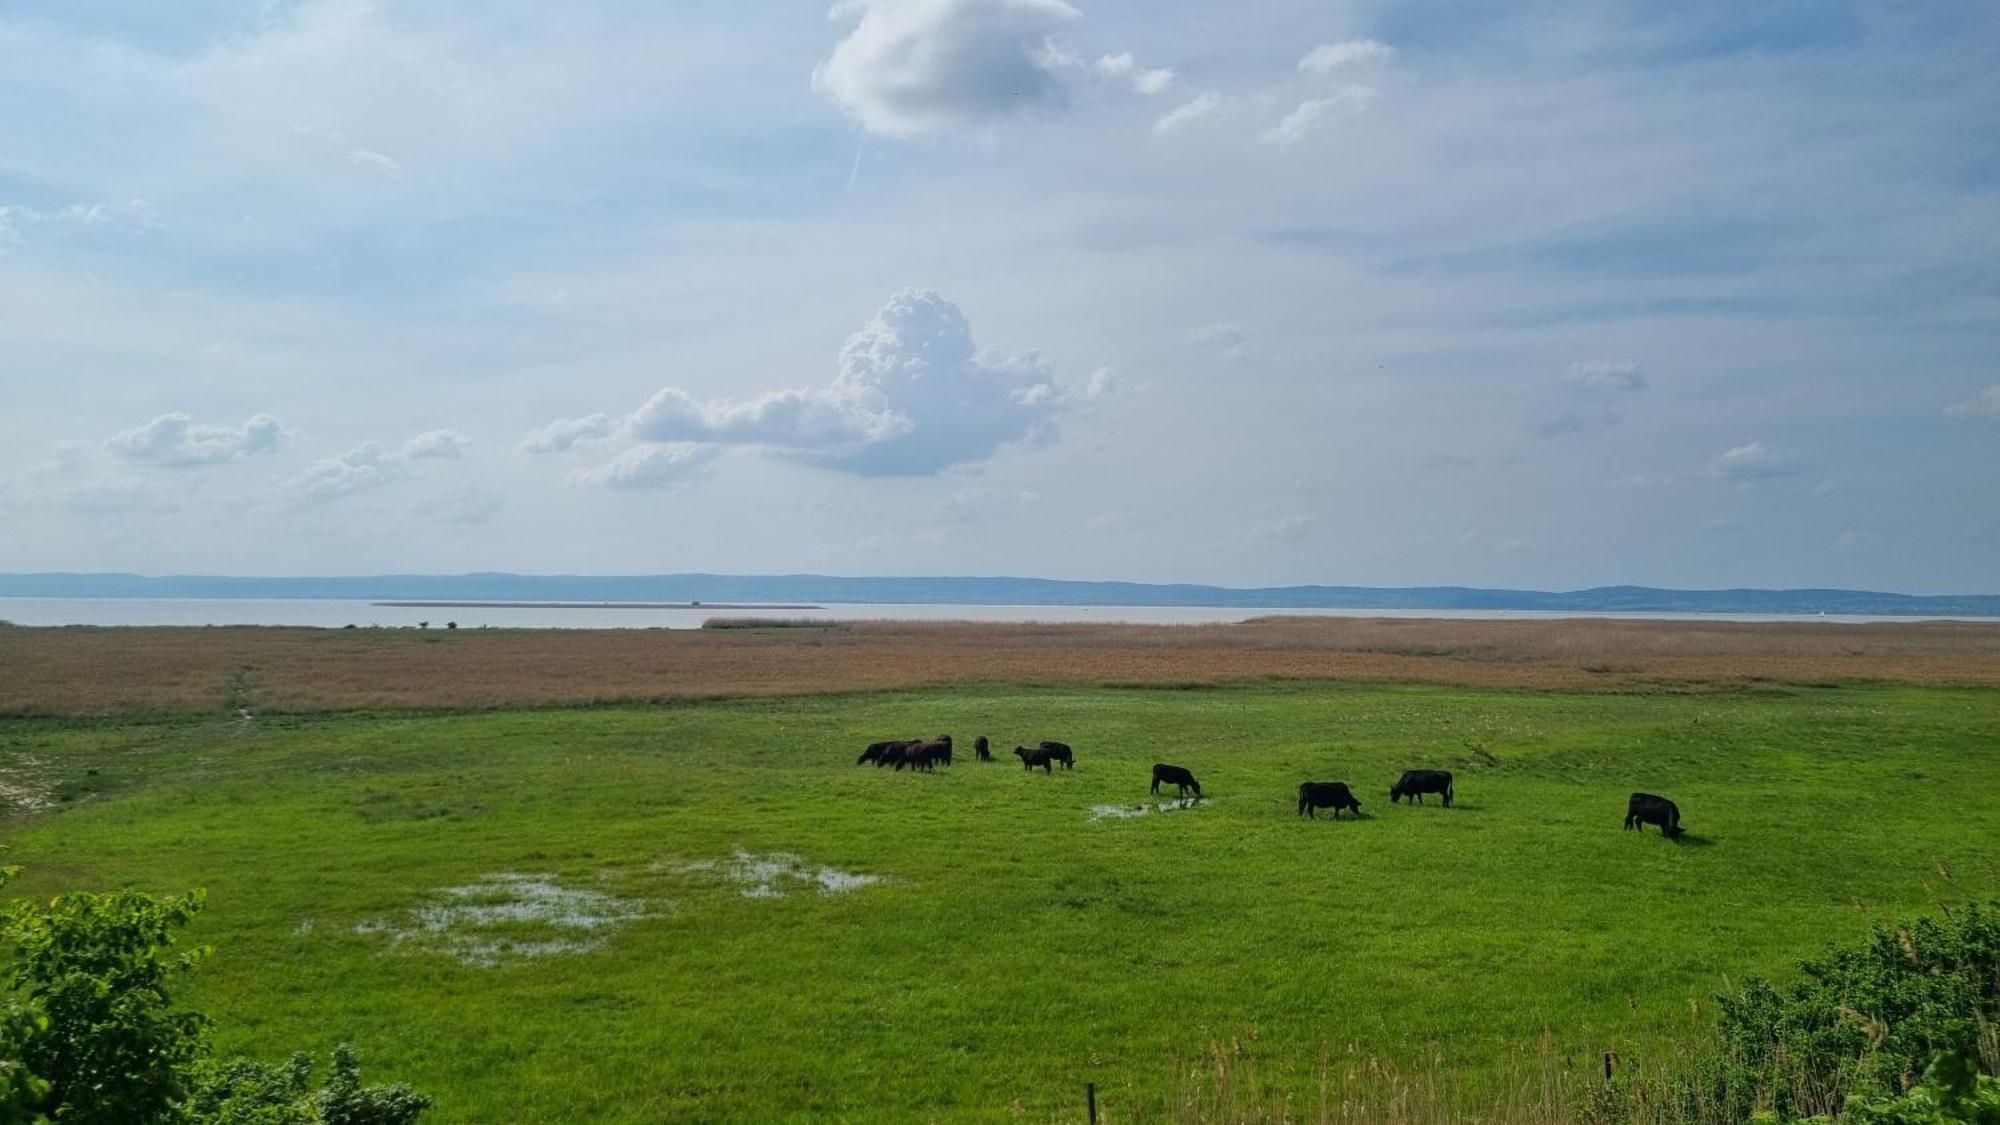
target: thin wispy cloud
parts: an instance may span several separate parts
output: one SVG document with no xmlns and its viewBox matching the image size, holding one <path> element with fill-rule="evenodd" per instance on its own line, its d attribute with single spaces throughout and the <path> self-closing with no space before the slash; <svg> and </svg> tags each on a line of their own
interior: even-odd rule
<svg viewBox="0 0 2000 1125">
<path fill-rule="evenodd" d="M 1385 62 L 1394 56 L 1394 49 L 1385 44 L 1371 39 L 1359 39 L 1322 44 L 1315 47 L 1298 61 L 1297 70 L 1305 74 L 1324 75 L 1338 70 Z"/>
<path fill-rule="evenodd" d="M 1380 96 L 1374 88 L 1358 84 L 1347 86 L 1332 95 L 1305 99 L 1263 134 L 1264 141 L 1285 146 L 1294 144 L 1340 119 L 1364 113 Z"/>
<path fill-rule="evenodd" d="M 1803 466 L 1794 458 L 1771 448 L 1759 440 L 1732 447 L 1715 457 L 1710 463 L 1710 474 L 1721 480 L 1742 484 L 1795 476 L 1803 471 Z"/>
<path fill-rule="evenodd" d="M 1165 135 L 1211 114 L 1223 103 L 1221 97 L 1214 93 L 1203 93 L 1183 103 L 1157 119 L 1152 128 L 1155 135 Z"/>
<path fill-rule="evenodd" d="M 1945 413 L 1950 417 L 1964 419 L 1977 419 L 2000 420 L 2000 383 L 1987 387 L 1970 398 L 1948 407 Z"/>
</svg>

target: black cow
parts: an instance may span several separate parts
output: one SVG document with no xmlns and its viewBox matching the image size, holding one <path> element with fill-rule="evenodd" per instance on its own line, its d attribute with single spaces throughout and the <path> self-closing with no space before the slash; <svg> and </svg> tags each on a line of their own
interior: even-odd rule
<svg viewBox="0 0 2000 1125">
<path fill-rule="evenodd" d="M 883 755 L 893 748 L 903 748 L 917 744 L 918 740 L 887 740 L 870 744 L 857 760 L 857 766 L 873 762 L 880 766 L 882 762 Z"/>
<path fill-rule="evenodd" d="M 979 761 L 993 761 L 988 738 L 984 734 L 976 737 L 974 744 L 975 759 Z"/>
<path fill-rule="evenodd" d="M 1178 786 L 1178 796 L 1185 797 L 1191 788 L 1197 798 L 1202 796 L 1201 786 L 1191 771 L 1183 767 L 1161 763 L 1155 763 L 1152 768 L 1151 792 L 1157 795 L 1163 783 Z"/>
<path fill-rule="evenodd" d="M 1636 828 L 1642 831 L 1646 824 L 1657 825 L 1666 837 L 1677 840 L 1683 833 L 1678 807 L 1672 800 L 1656 795 L 1644 793 L 1633 793 L 1628 800 L 1628 808 L 1623 827 L 1629 830 Z"/>
<path fill-rule="evenodd" d="M 950 735 L 945 735 L 932 741 L 917 740 L 910 744 L 903 757 L 895 766 L 900 771 L 906 764 L 913 770 L 932 772 L 935 764 L 939 762 L 951 765 L 952 745 Z"/>
<path fill-rule="evenodd" d="M 1044 740 L 1038 743 L 1038 749 L 1048 754 L 1051 759 L 1062 762 L 1066 769 L 1074 769 L 1074 758 L 1072 749 L 1068 744 L 1058 741 Z"/>
<path fill-rule="evenodd" d="M 874 764 L 879 768 L 892 765 L 899 769 L 908 762 L 909 754 L 924 744 L 922 739 L 894 741 L 886 745 L 879 756 L 874 759 Z"/>
<path fill-rule="evenodd" d="M 1453 776 L 1449 771 L 1429 770 L 1406 770 L 1390 792 L 1392 805 L 1405 797 L 1413 803 L 1422 803 L 1422 796 L 1427 793 L 1441 794 L 1443 806 L 1450 807 L 1454 799 Z"/>
<path fill-rule="evenodd" d="M 1039 749 L 1032 750 L 1024 746 L 1017 746 L 1014 751 L 1015 755 L 1023 761 L 1025 769 L 1031 772 L 1033 768 L 1039 767 L 1044 768 L 1045 773 L 1052 773 L 1054 759 L 1050 751 Z"/>
<path fill-rule="evenodd" d="M 1316 819 L 1316 809 L 1331 806 L 1334 818 L 1338 819 L 1341 809 L 1349 809 L 1358 819 L 1361 814 L 1361 805 L 1346 782 L 1309 782 L 1301 783 L 1298 793 L 1298 813 Z"/>
</svg>

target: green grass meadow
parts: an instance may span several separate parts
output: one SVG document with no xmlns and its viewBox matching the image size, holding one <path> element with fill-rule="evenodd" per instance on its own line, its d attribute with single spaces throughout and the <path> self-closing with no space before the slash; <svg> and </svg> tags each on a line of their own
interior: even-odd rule
<svg viewBox="0 0 2000 1125">
<path fill-rule="evenodd" d="M 1543 1039 L 1582 1067 L 1611 1046 L 1633 1065 L 1668 1056 L 1730 977 L 1776 971 L 1887 916 L 2000 893 L 2000 692 L 1836 687 L 1648 696 L 1313 684 L 1170 691 L 983 688 L 607 709 L 122 722 L 0 720 L 0 771 L 46 794 L 52 807 L 0 820 L 21 895 L 120 887 L 209 893 L 189 940 L 214 947 L 184 995 L 215 1019 L 222 1049 L 266 1057 L 353 1041 L 372 1080 L 405 1080 L 440 1099 L 434 1121 L 1080 1119 L 1085 1082 L 1096 1082 L 1112 1119 L 1160 1113 L 1213 1042 L 1255 1055 L 1255 1085 L 1308 1098 L 1330 1053 L 1442 1059 L 1470 1093 L 1511 1082 Z M 421 924 L 426 906 L 487 902 L 447 891 L 511 872 L 616 897 L 634 917 L 584 933 L 595 948 L 471 964 Z M 879 877 L 839 894 L 794 879 L 757 898 L 726 876 L 737 851 Z M 925 777 L 852 765 L 866 741 L 944 732 L 957 736 L 959 764 Z M 1195 808 L 1092 820 L 1093 806 L 1141 804 L 1154 760 L 1192 767 L 1211 797 Z M 1365 802 L 1363 820 L 1305 822 L 1294 813 L 1298 782 L 1347 779 Z M 1453 768 L 1459 806 L 1390 807 L 1387 787 L 1404 767 Z M 1637 788 L 1678 800 L 1688 839 L 1621 831 L 1626 794 Z M 1027 775 L 1005 751 L 1045 737 L 1075 745 L 1076 771 Z M 497 910 L 487 934 L 534 942 L 552 929 Z M 978 733 L 991 735 L 1002 761 L 969 761 Z"/>
</svg>

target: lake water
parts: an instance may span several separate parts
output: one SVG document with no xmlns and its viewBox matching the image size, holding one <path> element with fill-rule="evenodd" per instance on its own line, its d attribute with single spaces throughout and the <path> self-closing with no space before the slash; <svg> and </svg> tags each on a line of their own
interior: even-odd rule
<svg viewBox="0 0 2000 1125">
<path fill-rule="evenodd" d="M 1909 621 L 1917 618 L 1849 615 L 1807 616 L 1738 614 L 1584 613 L 1541 611 L 1413 610 L 1168 606 L 1163 607 L 903 604 L 829 604 L 803 609 L 726 609 L 714 607 L 610 608 L 582 604 L 528 607 L 489 604 L 445 607 L 390 606 L 368 601 L 321 599 L 252 599 L 34 598 L 0 597 L 0 620 L 30 626 L 201 626 L 246 625 L 339 628 L 343 626 L 414 626 L 427 621 L 437 628 L 452 620 L 462 628 L 695 628 L 716 617 L 775 617 L 788 619 L 1173 624 L 1226 623 L 1274 615 L 1537 620 L 1588 617 L 1633 619 L 1838 622 Z"/>
</svg>

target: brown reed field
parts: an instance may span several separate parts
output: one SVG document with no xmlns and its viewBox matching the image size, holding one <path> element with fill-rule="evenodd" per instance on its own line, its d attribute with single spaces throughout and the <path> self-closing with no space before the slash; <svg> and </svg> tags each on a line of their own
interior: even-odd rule
<svg viewBox="0 0 2000 1125">
<path fill-rule="evenodd" d="M 1540 620 L 1266 617 L 1235 624 L 1190 626 L 867 622 L 801 628 L 795 621 L 694 630 L 473 630 L 253 628 L 0 628 L 0 715 L 189 713 L 248 706 L 267 711 L 452 710 L 889 690 L 961 684 L 1192 686 L 1265 680 L 1323 680 L 1542 690 L 1640 692 L 1733 689 L 1765 683 L 2000 686 L 2000 622 L 1768 623 L 1586 619 Z"/>
</svg>

